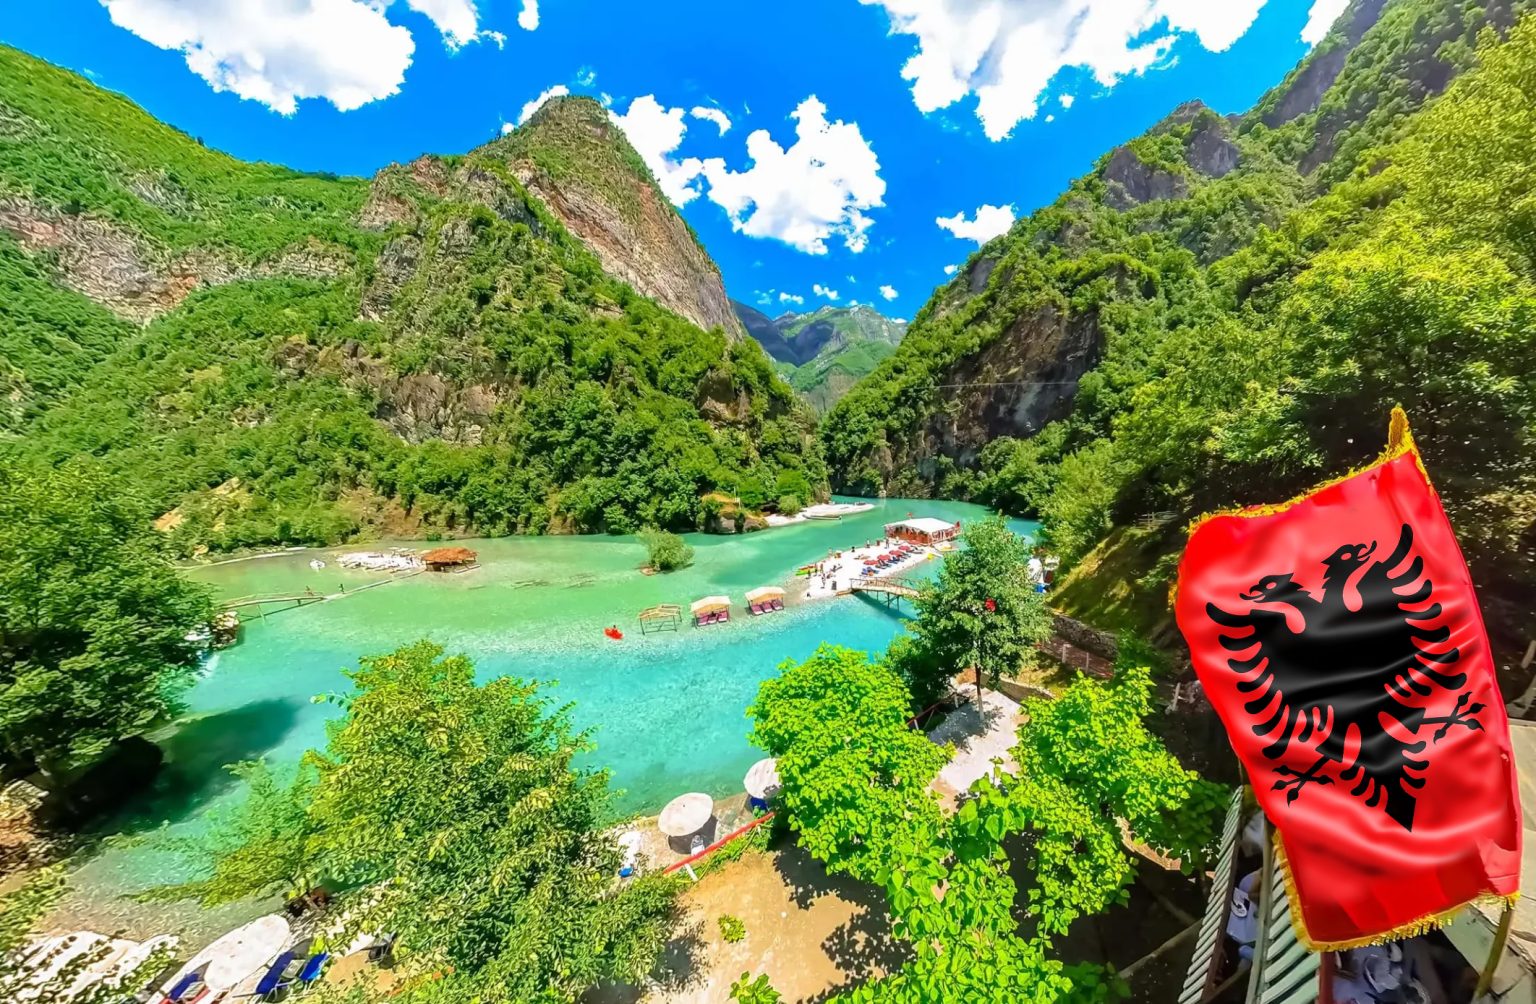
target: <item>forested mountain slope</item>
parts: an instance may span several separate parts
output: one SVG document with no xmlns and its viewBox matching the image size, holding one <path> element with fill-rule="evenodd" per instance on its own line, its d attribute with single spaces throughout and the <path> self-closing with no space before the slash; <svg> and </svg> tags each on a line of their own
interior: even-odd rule
<svg viewBox="0 0 1536 1004">
<path fill-rule="evenodd" d="M 900 350 L 850 393 L 825 422 L 824 439 L 836 486 L 858 492 L 961 494 L 1043 517 L 1056 546 L 1079 570 L 1079 604 L 1105 606 L 1143 630 L 1158 625 L 1185 519 L 1228 505 L 1278 500 L 1367 459 L 1380 447 L 1390 406 L 1403 404 L 1496 616 L 1532 601 L 1536 518 L 1533 413 L 1536 403 L 1536 241 L 1531 238 L 1529 150 L 1536 141 L 1536 18 L 1522 20 L 1530 1 L 1356 0 L 1329 37 L 1249 115 L 1226 120 L 1195 104 L 1181 108 L 1151 132 L 1112 152 L 1063 196 L 981 249 L 918 315 Z"/>
<path fill-rule="evenodd" d="M 774 319 L 747 305 L 732 300 L 732 307 L 749 333 L 780 366 L 793 388 L 821 415 L 828 411 L 855 383 L 893 353 L 907 330 L 906 322 L 885 317 L 867 303 L 847 307 L 825 306 L 806 315 L 788 311 Z"/>
<path fill-rule="evenodd" d="M 232 160 L 155 121 L 129 101 L 10 48 L 0 50 L 0 461 L 49 463 L 85 453 L 138 486 L 168 513 L 163 524 L 185 548 L 335 541 L 370 526 L 388 532 L 550 532 L 696 526 L 705 515 L 701 494 L 749 476 L 786 494 L 811 495 L 825 477 L 809 416 L 754 342 L 696 326 L 604 272 L 600 260 L 518 180 L 518 157 L 540 162 L 538 138 L 514 136 L 463 156 L 430 156 L 388 168 L 372 181 L 305 174 Z M 641 166 L 625 189 L 661 199 Z M 623 146 L 608 163 L 639 165 Z"/>
</svg>

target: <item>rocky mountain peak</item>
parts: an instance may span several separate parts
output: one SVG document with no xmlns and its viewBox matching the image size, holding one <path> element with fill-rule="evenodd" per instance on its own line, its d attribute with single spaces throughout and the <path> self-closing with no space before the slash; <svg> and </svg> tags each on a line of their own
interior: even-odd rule
<svg viewBox="0 0 1536 1004">
<path fill-rule="evenodd" d="M 519 128 L 484 149 L 507 162 L 516 178 L 571 232 L 591 249 L 607 272 L 630 284 L 634 289 L 706 329 L 721 326 L 733 340 L 746 334 L 726 295 L 720 273 L 692 231 L 658 187 L 647 166 L 602 105 L 590 97 L 570 96 L 548 100 Z"/>
</svg>

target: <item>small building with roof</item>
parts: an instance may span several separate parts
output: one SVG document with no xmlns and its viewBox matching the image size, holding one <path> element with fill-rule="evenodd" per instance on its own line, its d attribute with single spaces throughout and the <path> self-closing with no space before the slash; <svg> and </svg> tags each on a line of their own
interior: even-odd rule
<svg viewBox="0 0 1536 1004">
<path fill-rule="evenodd" d="M 478 566 L 478 556 L 476 552 L 467 548 L 454 546 L 455 547 L 443 547 L 428 551 L 421 555 L 421 560 L 428 570 L 437 572 L 462 571 Z"/>
<path fill-rule="evenodd" d="M 928 546 L 932 546 L 953 540 L 960 535 L 961 524 L 957 522 L 952 524 L 940 519 L 929 517 L 916 517 L 890 523 L 885 526 L 885 537 Z"/>
</svg>

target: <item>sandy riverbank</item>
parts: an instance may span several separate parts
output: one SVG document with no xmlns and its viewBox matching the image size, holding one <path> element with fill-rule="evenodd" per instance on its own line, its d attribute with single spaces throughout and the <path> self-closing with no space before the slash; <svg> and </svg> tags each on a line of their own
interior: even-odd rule
<svg viewBox="0 0 1536 1004">
<path fill-rule="evenodd" d="M 844 594 L 850 590 L 852 579 L 866 575 L 864 569 L 866 562 L 895 549 L 900 542 L 882 540 L 871 544 L 842 550 L 819 562 L 822 571 L 806 576 L 807 585 L 802 597 L 807 600 L 820 599 Z M 870 573 L 877 577 L 896 577 L 919 566 L 926 561 L 936 559 L 940 552 L 935 548 L 919 547 L 899 562 Z"/>
</svg>

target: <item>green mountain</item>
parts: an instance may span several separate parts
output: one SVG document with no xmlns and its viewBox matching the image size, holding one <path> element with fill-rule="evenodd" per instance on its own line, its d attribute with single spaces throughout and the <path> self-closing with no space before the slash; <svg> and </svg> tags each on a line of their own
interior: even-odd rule
<svg viewBox="0 0 1536 1004">
<path fill-rule="evenodd" d="M 733 300 L 731 305 L 745 328 L 780 366 L 791 386 L 820 413 L 826 413 L 859 379 L 867 375 L 894 352 L 906 332 L 906 321 L 889 319 L 868 305 L 841 307 L 825 306 L 809 314 L 786 313 L 774 319 L 747 305 Z"/>
<path fill-rule="evenodd" d="M 822 424 L 834 487 L 850 492 L 961 496 L 1040 516 L 1071 572 L 1060 602 L 1111 627 L 1168 628 L 1167 594 L 1187 519 L 1223 507 L 1281 500 L 1368 460 L 1382 446 L 1390 407 L 1403 404 L 1485 595 L 1492 628 L 1515 630 L 1516 611 L 1536 600 L 1536 425 L 1536 242 L 1531 237 L 1529 152 L 1536 140 L 1536 27 L 1531 0 L 1356 0 L 1303 63 L 1247 115 L 1226 118 L 1193 103 L 1106 157 L 1062 196 L 980 249 L 919 313 L 898 351 L 848 394 Z"/>
<path fill-rule="evenodd" d="M 646 524 L 691 529 L 710 516 L 702 497 L 721 485 L 763 484 L 765 493 L 811 495 L 826 479 L 810 416 L 755 343 L 740 337 L 718 288 L 718 273 L 597 103 L 575 98 L 546 109 L 516 133 L 462 156 L 425 156 L 367 179 L 308 174 L 231 159 L 154 120 L 131 102 L 16 50 L 0 47 L 0 461 L 49 463 L 84 453 L 135 485 L 167 513 L 160 523 L 187 549 L 337 541 L 358 533 L 627 531 Z M 626 234 L 635 252 L 625 258 L 601 235 Z M 623 278 L 648 269 L 652 278 L 638 289 Z"/>
</svg>

